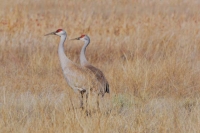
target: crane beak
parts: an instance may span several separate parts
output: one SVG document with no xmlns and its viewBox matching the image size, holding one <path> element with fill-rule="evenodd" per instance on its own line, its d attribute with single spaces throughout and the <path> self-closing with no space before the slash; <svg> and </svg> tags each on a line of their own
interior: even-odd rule
<svg viewBox="0 0 200 133">
<path fill-rule="evenodd" d="M 49 33 L 43 36 L 53 35 L 57 34 L 55 33 L 57 32 L 53 32 Z"/>
<path fill-rule="evenodd" d="M 79 38 L 69 39 L 72 40 L 79 40 L 81 38 L 77 37 Z"/>
</svg>

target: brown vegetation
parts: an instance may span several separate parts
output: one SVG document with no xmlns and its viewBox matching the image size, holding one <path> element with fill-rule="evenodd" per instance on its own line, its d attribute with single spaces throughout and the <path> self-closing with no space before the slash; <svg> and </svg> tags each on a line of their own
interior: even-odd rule
<svg viewBox="0 0 200 133">
<path fill-rule="evenodd" d="M 15 0 L 5 1 L 1 0 L 0 9 L 0 119 L 0 132 L 61 132 L 106 132 L 110 133 L 117 132 L 132 132 L 139 133 L 150 132 L 154 133 L 167 132 L 200 132 L 200 116 L 200 66 L 199 62 L 200 52 L 200 14 L 199 16 L 200 3 L 196 0 L 153 0 L 149 1 L 139 0 L 123 0 L 115 1 L 111 0 L 95 1 L 89 0 L 81 1 L 77 0 L 69 1 L 61 0 L 57 1 L 53 0 L 44 1 L 34 0 Z M 111 91 L 111 95 L 101 100 L 101 113 L 93 113 L 90 117 L 86 117 L 81 110 L 76 109 L 78 98 L 71 88 L 69 88 L 63 76 L 59 62 L 57 52 L 59 37 L 45 37 L 44 34 L 57 30 L 58 28 L 62 28 L 66 30 L 68 34 L 68 39 L 65 46 L 67 54 L 71 60 L 79 63 L 79 55 L 82 43 L 78 41 L 69 41 L 69 39 L 85 34 L 89 35 L 91 39 L 91 43 L 87 50 L 86 54 L 89 61 L 103 71 L 109 82 Z"/>
</svg>

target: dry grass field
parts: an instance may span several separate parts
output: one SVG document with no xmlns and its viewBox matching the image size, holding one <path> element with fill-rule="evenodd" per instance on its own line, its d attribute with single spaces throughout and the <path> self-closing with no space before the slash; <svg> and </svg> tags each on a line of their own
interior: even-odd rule
<svg viewBox="0 0 200 133">
<path fill-rule="evenodd" d="M 48 0 L 44 1 L 36 0 L 0 0 L 0 116 L 0 133 L 87 133 L 196 133 L 200 132 L 200 20 L 200 2 L 197 0 L 153 0 L 149 1 L 141 0 L 98 0 L 100 1 L 86 0 L 82 1 L 78 0 L 69 1 L 65 0 Z M 57 52 L 59 37 L 55 36 L 43 36 L 45 34 L 56 30 L 60 28 L 67 30 L 68 38 L 65 44 L 65 50 L 68 57 L 75 62 L 79 63 L 79 55 L 83 42 L 68 40 L 84 34 L 90 35 L 91 43 L 88 48 L 86 55 L 89 61 L 103 71 L 109 82 L 111 91 L 110 95 L 106 95 L 101 102 L 101 112 L 92 112 L 91 116 L 86 116 L 84 112 L 78 109 L 78 97 L 67 84 L 63 76 L 58 57 Z"/>
</svg>

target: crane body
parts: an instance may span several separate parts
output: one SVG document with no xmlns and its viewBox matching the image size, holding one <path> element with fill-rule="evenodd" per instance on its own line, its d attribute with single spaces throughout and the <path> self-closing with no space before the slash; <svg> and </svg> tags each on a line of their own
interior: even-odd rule
<svg viewBox="0 0 200 133">
<path fill-rule="evenodd" d="M 96 80 L 94 74 L 89 71 L 85 68 L 71 61 L 66 55 L 64 49 L 64 43 L 66 39 L 67 35 L 67 34 L 64 30 L 60 29 L 58 29 L 58 30 L 45 35 L 45 36 L 50 35 L 56 35 L 60 36 L 60 42 L 58 48 L 58 53 L 61 66 L 64 76 L 68 84 L 75 92 L 79 92 L 81 94 L 80 97 L 80 105 L 82 109 L 83 107 L 83 95 L 86 94 L 86 105 L 87 103 L 88 95 L 92 89 L 97 88 L 99 83 Z"/>
<path fill-rule="evenodd" d="M 99 88 L 95 88 L 97 89 L 95 90 L 99 97 L 100 94 L 102 97 L 106 94 L 104 93 L 110 93 L 109 84 L 105 76 L 101 70 L 95 67 L 88 62 L 85 55 L 86 49 L 90 42 L 90 40 L 89 36 L 85 35 L 82 35 L 79 37 L 71 40 L 80 40 L 84 41 L 84 44 L 81 50 L 80 55 L 80 62 L 81 66 L 85 67 L 86 68 L 92 72 L 95 76 L 98 82 L 99 82 L 98 87 Z M 97 98 L 97 105 L 99 104 L 99 100 Z"/>
</svg>

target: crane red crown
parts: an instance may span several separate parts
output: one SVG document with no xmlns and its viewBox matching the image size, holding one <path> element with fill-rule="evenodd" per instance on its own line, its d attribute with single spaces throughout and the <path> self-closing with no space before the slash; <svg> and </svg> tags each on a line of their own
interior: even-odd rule
<svg viewBox="0 0 200 133">
<path fill-rule="evenodd" d="M 55 32 L 57 33 L 63 30 L 61 29 L 59 29 Z"/>
<path fill-rule="evenodd" d="M 86 37 L 85 36 L 85 35 L 81 35 L 80 38 Z"/>
</svg>

